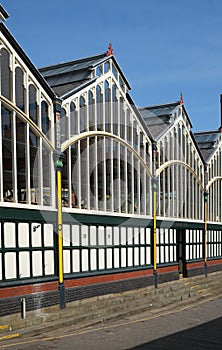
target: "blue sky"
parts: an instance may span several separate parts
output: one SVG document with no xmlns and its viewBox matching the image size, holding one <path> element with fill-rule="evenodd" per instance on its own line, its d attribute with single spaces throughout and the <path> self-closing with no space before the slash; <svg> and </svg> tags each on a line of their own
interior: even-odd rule
<svg viewBox="0 0 222 350">
<path fill-rule="evenodd" d="M 118 62 L 131 86 L 131 96 L 137 106 L 142 106 L 169 103 L 178 100 L 182 91 L 186 109 L 193 125 L 193 131 L 198 131 L 218 129 L 220 125 L 220 93 L 222 93 L 222 0 L 216 0 L 113 0 L 109 1 L 99 0 L 86 0 L 82 1 L 70 0 L 1 0 L 2 5 L 10 15 L 5 24 L 32 61 L 37 67 L 72 60 L 105 52 L 110 41 L 112 42 L 115 56 Z"/>
</svg>

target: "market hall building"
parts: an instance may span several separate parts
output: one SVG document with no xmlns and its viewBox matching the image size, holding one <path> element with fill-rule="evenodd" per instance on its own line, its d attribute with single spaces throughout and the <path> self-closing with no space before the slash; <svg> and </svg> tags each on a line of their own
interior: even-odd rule
<svg viewBox="0 0 222 350">
<path fill-rule="evenodd" d="M 0 160 L 0 316 L 21 312 L 21 299 L 25 298 L 28 311 L 61 303 L 61 288 L 64 308 L 64 302 L 148 286 L 184 277 L 213 272 L 221 269 L 221 229 L 221 192 L 222 168 L 221 151 L 222 143 L 220 130 L 193 135 L 191 123 L 182 99 L 174 103 L 149 107 L 137 108 L 130 96 L 130 86 L 113 54 L 112 44 L 108 46 L 107 52 L 91 57 L 53 65 L 37 69 L 32 63 L 5 25 L 8 14 L 0 5 L 0 65 L 1 103 Z M 58 223 L 58 217 L 60 198 L 62 203 L 62 225 Z M 61 174 L 61 195 L 57 187 L 57 174 Z M 62 236 L 57 233 L 62 229 Z"/>
</svg>

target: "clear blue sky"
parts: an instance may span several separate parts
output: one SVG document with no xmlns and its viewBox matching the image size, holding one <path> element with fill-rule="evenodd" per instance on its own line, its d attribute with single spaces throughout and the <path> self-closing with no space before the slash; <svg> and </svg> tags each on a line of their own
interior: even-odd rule
<svg viewBox="0 0 222 350">
<path fill-rule="evenodd" d="M 193 125 L 193 131 L 213 130 L 220 126 L 220 93 L 222 93 L 222 0 L 116 0 L 84 0 L 80 1 L 72 0 L 0 0 L 2 5 L 10 15 L 6 25 L 32 61 L 37 67 L 77 59 L 105 52 L 110 41 L 112 42 L 115 56 L 118 62 L 131 86 L 131 95 L 136 105 L 141 106 L 167 103 L 179 100 L 182 91 L 186 108 Z"/>
</svg>

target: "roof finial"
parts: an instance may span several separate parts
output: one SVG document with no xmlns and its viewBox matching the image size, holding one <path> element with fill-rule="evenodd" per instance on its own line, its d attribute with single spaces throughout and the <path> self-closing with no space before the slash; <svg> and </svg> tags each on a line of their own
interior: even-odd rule
<svg viewBox="0 0 222 350">
<path fill-rule="evenodd" d="M 112 43 L 110 41 L 108 48 L 108 49 L 106 53 L 107 56 L 110 56 L 114 54 L 113 51 Z"/>
<path fill-rule="evenodd" d="M 183 105 L 184 103 L 182 92 L 181 91 L 180 98 L 180 105 Z"/>
</svg>

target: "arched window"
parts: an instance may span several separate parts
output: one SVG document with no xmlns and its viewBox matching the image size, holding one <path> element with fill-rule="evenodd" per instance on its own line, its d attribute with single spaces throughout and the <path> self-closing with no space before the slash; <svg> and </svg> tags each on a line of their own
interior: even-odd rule
<svg viewBox="0 0 222 350">
<path fill-rule="evenodd" d="M 24 74 L 21 68 L 19 67 L 18 66 L 15 70 L 15 92 L 16 106 L 20 108 L 23 112 L 24 110 L 25 91 L 23 82 L 24 78 Z"/>
<path fill-rule="evenodd" d="M 97 84 L 96 91 L 96 104 L 97 122 L 97 129 L 99 130 L 103 130 L 103 95 L 102 97 L 101 87 L 98 85 Z"/>
<path fill-rule="evenodd" d="M 92 91 L 90 90 L 88 94 L 88 117 L 90 130 L 95 130 L 95 102 L 94 100 Z"/>
<path fill-rule="evenodd" d="M 83 96 L 81 96 L 79 101 L 80 115 L 80 132 L 82 132 L 86 130 L 87 130 L 87 120 L 86 105 L 85 100 Z"/>
<path fill-rule="evenodd" d="M 27 130 L 26 123 L 22 122 L 17 116 L 16 121 L 16 151 L 17 173 L 17 188 L 18 202 L 25 203 L 26 203 L 28 199 L 27 194 L 27 136 L 26 138 Z"/>
<path fill-rule="evenodd" d="M 36 89 L 32 83 L 29 87 L 29 115 L 33 122 L 37 125 L 38 125 L 38 113 L 37 104 L 36 93 Z"/>
<path fill-rule="evenodd" d="M 70 108 L 70 136 L 73 136 L 77 134 L 77 126 L 76 109 L 75 104 L 72 102 L 71 101 Z"/>
<path fill-rule="evenodd" d="M 118 107 L 117 92 L 117 88 L 115 84 L 113 84 L 112 89 L 112 95 L 113 109 L 112 107 L 113 113 L 113 132 L 116 134 L 118 134 Z"/>
<path fill-rule="evenodd" d="M 60 131 L 61 143 L 65 141 L 67 137 L 68 133 L 68 128 L 67 117 L 66 112 L 64 108 L 61 109 L 60 127 Z"/>
<path fill-rule="evenodd" d="M 107 132 L 111 132 L 112 128 L 111 117 L 111 103 L 110 105 L 111 100 L 111 96 L 110 89 L 108 81 L 105 81 L 104 85 L 105 93 L 105 123 L 106 127 L 105 127 Z"/>
<path fill-rule="evenodd" d="M 50 124 L 49 113 L 48 109 L 48 104 L 44 101 L 42 101 L 41 106 L 41 124 L 43 133 L 49 138 Z"/>
<path fill-rule="evenodd" d="M 12 116 L 12 112 L 3 106 L 2 106 L 1 110 L 2 126 L 2 151 L 3 173 L 3 191 L 4 201 L 13 201 L 14 197 L 14 192 L 13 169 L 13 135 Z"/>
<path fill-rule="evenodd" d="M 11 90 L 12 84 L 11 79 L 10 60 L 10 56 L 7 50 L 3 48 L 4 49 L 1 49 L 1 90 L 1 94 L 5 97 L 10 100 L 11 98 Z"/>
<path fill-rule="evenodd" d="M 110 69 L 110 63 L 108 60 L 106 63 L 105 61 L 104 68 L 104 73 L 107 73 Z"/>
</svg>

